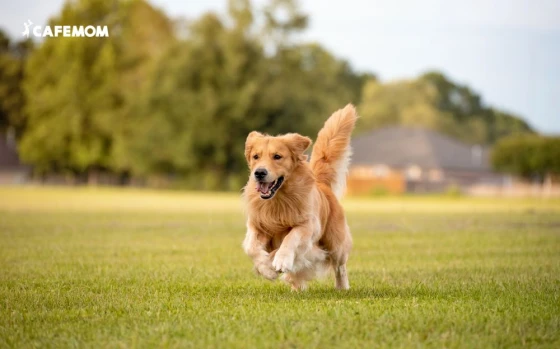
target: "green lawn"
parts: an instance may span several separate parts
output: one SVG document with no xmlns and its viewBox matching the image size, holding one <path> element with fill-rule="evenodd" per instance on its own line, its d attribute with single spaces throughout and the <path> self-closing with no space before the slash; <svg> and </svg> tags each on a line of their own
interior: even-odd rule
<svg viewBox="0 0 560 349">
<path fill-rule="evenodd" d="M 182 193 L 142 190 L 23 188 L 0 188 L 0 347 L 61 347 L 292 348 L 453 347 L 472 348 L 499 347 L 560 348 L 560 200 L 405 198 L 355 199 L 344 201 L 356 245 L 348 263 L 351 291 L 334 291 L 332 279 L 315 282 L 304 293 L 294 293 L 280 282 L 269 282 L 253 275 L 251 263 L 240 248 L 244 233 L 244 220 L 239 195 Z"/>
</svg>

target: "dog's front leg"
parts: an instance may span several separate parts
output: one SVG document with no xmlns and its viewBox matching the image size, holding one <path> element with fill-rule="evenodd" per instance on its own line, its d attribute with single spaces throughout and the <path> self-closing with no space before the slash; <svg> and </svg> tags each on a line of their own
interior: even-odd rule
<svg viewBox="0 0 560 349">
<path fill-rule="evenodd" d="M 304 256 L 309 250 L 313 249 L 314 241 L 320 230 L 320 226 L 318 226 L 312 222 L 305 222 L 307 223 L 294 227 L 285 237 L 280 247 L 277 251 L 272 262 L 273 268 L 277 271 L 286 273 L 289 272 L 297 272 L 305 266 L 295 262 L 298 256 Z"/>
<path fill-rule="evenodd" d="M 256 270 L 260 275 L 272 281 L 278 277 L 278 272 L 272 267 L 270 254 L 266 250 L 267 245 L 270 244 L 271 236 L 257 230 L 249 222 L 247 225 L 247 231 L 245 239 L 243 243 L 243 248 L 245 252 L 253 261 Z"/>
</svg>

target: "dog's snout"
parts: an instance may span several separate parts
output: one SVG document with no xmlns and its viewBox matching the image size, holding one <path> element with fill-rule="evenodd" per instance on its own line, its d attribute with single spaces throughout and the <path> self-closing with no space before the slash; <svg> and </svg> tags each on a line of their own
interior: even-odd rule
<svg viewBox="0 0 560 349">
<path fill-rule="evenodd" d="M 267 176 L 268 172 L 265 168 L 257 168 L 254 173 L 254 175 L 257 180 L 262 180 Z"/>
</svg>

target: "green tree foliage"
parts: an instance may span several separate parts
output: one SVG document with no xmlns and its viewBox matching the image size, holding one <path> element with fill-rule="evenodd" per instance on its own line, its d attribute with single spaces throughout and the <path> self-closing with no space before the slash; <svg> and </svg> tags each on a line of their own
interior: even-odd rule
<svg viewBox="0 0 560 349">
<path fill-rule="evenodd" d="M 82 25 L 86 23 L 110 27 L 110 37 L 82 38 L 78 37 L 48 38 L 29 58 L 24 88 L 29 100 L 27 111 L 29 118 L 28 128 L 20 143 L 20 154 L 25 161 L 34 165 L 37 172 L 42 173 L 56 171 L 60 172 L 87 173 L 100 169 L 115 168 L 113 144 L 122 130 L 115 126 L 123 123 L 128 101 L 136 94 L 147 75 L 147 60 L 158 52 L 159 48 L 172 33 L 166 18 L 142 1 L 120 2 L 109 0 L 82 0 L 66 3 L 60 16 L 51 21 L 50 25 Z M 140 30 L 146 23 L 154 24 L 149 33 Z"/>
<path fill-rule="evenodd" d="M 135 116 L 138 112 L 139 98 L 147 88 L 159 60 L 167 51 L 170 46 L 175 42 L 175 37 L 173 25 L 163 12 L 158 10 L 145 1 L 137 0 L 124 4 L 120 14 L 121 22 L 118 27 L 117 35 L 112 36 L 119 53 L 118 75 L 117 88 L 121 96 L 122 101 L 118 119 L 112 123 L 112 144 L 109 167 L 113 171 L 129 174 L 131 170 L 133 157 L 127 151 L 128 141 L 137 137 L 133 132 L 132 126 L 137 120 Z"/>
<path fill-rule="evenodd" d="M 521 136 L 511 136 L 498 141 L 493 150 L 492 157 L 492 163 L 495 169 L 504 172 L 528 178 L 536 177 L 542 179 L 548 176 L 560 174 L 560 137 L 550 137 L 534 135 L 525 135 Z"/>
<path fill-rule="evenodd" d="M 243 152 L 246 135 L 255 128 L 273 134 L 293 131 L 314 135 L 329 113 L 342 105 L 358 98 L 362 83 L 361 76 L 355 74 L 346 62 L 337 59 L 317 44 L 294 44 L 289 34 L 300 30 L 304 22 L 299 12 L 286 1 L 276 4 L 289 7 L 288 18 L 281 22 L 274 19 L 272 10 L 268 7 L 266 28 L 257 28 L 249 1 L 230 1 L 228 16 L 223 19 L 212 13 L 206 14 L 189 25 L 189 36 L 175 43 L 161 59 L 145 91 L 135 107 L 129 133 L 135 135 L 126 141 L 124 157 L 130 160 L 130 172 L 142 176 L 153 174 L 177 174 L 190 179 L 190 185 L 199 188 L 239 188 L 246 177 L 246 166 Z M 267 54 L 262 32 L 270 33 L 280 32 L 272 54 Z"/>
<path fill-rule="evenodd" d="M 512 134 L 532 133 L 531 129 L 527 123 L 512 115 L 484 106 L 481 101 L 481 97 L 467 87 L 453 82 L 440 73 L 431 72 L 423 75 L 417 79 L 393 82 L 383 84 L 375 81 L 368 81 L 364 86 L 361 103 L 359 108 L 362 120 L 359 126 L 362 131 L 393 124 L 428 127 L 471 143 L 491 144 L 501 137 Z"/>
<path fill-rule="evenodd" d="M 127 147 L 132 172 L 143 176 L 152 173 L 178 173 L 185 176 L 197 176 L 199 180 L 213 176 L 218 180 L 228 181 L 226 170 L 234 170 L 242 158 L 244 133 L 251 121 L 258 117 L 256 99 L 262 78 L 259 74 L 262 57 L 259 46 L 245 38 L 244 30 L 228 30 L 215 14 L 207 14 L 192 25 L 189 38 L 175 44 L 162 58 L 150 81 L 149 85 L 135 107 L 130 131 L 135 137 L 128 138 Z M 209 186 L 214 187 L 220 184 L 212 181 Z"/>
<path fill-rule="evenodd" d="M 24 68 L 26 59 L 33 48 L 33 43 L 29 40 L 17 42 L 11 42 L 6 33 L 0 30 L 0 132 L 11 128 L 15 133 L 18 138 L 25 129 L 26 119 L 24 111 L 25 101 L 25 97 L 22 88 L 22 83 L 24 76 Z"/>
<path fill-rule="evenodd" d="M 300 44 L 293 38 L 306 26 L 307 18 L 292 0 L 273 0 L 261 11 L 254 10 L 248 0 L 230 0 L 226 17 L 208 13 L 189 24 L 185 36 L 176 40 L 169 19 L 143 1 L 115 2 L 111 0 L 81 0 L 66 3 L 60 15 L 51 21 L 51 25 L 74 25 L 86 23 L 110 26 L 110 38 L 47 38 L 27 63 L 28 74 L 24 86 L 30 102 L 26 109 L 29 115 L 29 127 L 20 144 L 21 156 L 40 173 L 63 172 L 86 174 L 102 170 L 144 177 L 155 175 L 172 175 L 190 179 L 193 187 L 214 188 L 239 187 L 246 170 L 243 155 L 243 144 L 247 133 L 256 128 L 271 133 L 294 131 L 310 134 L 315 133 L 329 113 L 344 104 L 359 98 L 366 75 L 355 74 L 347 63 L 336 58 L 317 44 Z"/>
</svg>

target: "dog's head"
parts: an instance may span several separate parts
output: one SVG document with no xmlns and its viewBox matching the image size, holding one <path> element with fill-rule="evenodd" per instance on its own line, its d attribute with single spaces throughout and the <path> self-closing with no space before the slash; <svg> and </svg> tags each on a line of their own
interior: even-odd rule
<svg viewBox="0 0 560 349">
<path fill-rule="evenodd" d="M 292 133 L 274 137 L 262 134 L 255 131 L 248 135 L 245 146 L 245 156 L 251 171 L 249 182 L 254 184 L 262 199 L 271 199 L 281 187 L 301 161 L 306 161 L 307 156 L 302 153 L 311 145 L 311 140 L 307 137 Z"/>
</svg>

